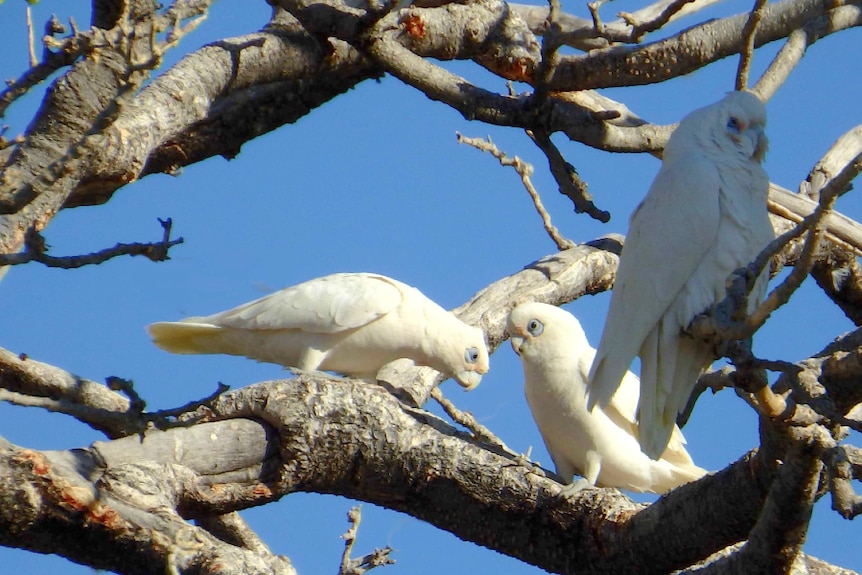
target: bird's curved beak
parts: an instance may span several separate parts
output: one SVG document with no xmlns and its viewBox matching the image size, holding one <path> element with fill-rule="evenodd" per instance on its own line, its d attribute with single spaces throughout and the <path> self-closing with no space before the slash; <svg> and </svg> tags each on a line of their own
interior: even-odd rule
<svg viewBox="0 0 862 575">
<path fill-rule="evenodd" d="M 482 380 L 482 374 L 477 371 L 466 370 L 456 374 L 455 379 L 466 391 L 470 391 L 476 388 Z"/>
<path fill-rule="evenodd" d="M 755 141 L 755 149 L 753 157 L 758 162 L 763 162 L 769 147 L 768 143 L 768 139 L 764 132 L 762 128 L 757 131 L 757 137 Z"/>
<path fill-rule="evenodd" d="M 521 348 L 525 340 L 525 338 L 521 336 L 515 335 L 510 336 L 510 342 L 514 352 L 520 356 L 521 352 Z"/>
</svg>

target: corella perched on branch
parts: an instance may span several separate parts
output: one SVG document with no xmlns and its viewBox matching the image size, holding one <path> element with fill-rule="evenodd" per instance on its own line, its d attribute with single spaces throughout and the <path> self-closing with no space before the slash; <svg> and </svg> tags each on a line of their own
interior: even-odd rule
<svg viewBox="0 0 862 575">
<path fill-rule="evenodd" d="M 413 287 L 385 276 L 368 273 L 339 273 L 304 282 L 226 311 L 204 317 L 190 317 L 177 322 L 160 322 L 149 325 L 148 330 L 156 345 L 170 352 L 184 354 L 231 354 L 306 370 L 324 370 L 373 381 L 382 366 L 399 358 L 411 358 L 417 365 L 428 366 L 456 379 L 467 390 L 475 388 L 489 368 L 489 358 L 483 331 L 464 323 Z"/>
<path fill-rule="evenodd" d="M 685 406 L 699 375 L 715 360 L 712 346 L 682 334 L 693 318 L 724 298 L 727 278 L 735 269 L 748 265 L 775 236 L 767 212 L 768 177 L 760 164 L 767 150 L 765 106 L 754 94 L 734 91 L 718 103 L 696 110 L 684 118 L 671 136 L 664 151 L 662 166 L 645 198 L 632 215 L 614 285 L 607 319 L 590 376 L 590 405 L 608 405 L 636 354 L 641 358 L 641 388 L 639 409 L 640 441 L 643 451 L 655 459 L 661 455 L 671 436 L 678 413 Z M 769 275 L 765 272 L 757 278 L 748 298 L 749 311 L 763 299 Z"/>
<path fill-rule="evenodd" d="M 621 488 L 638 492 L 663 493 L 679 485 L 699 478 L 707 472 L 695 465 L 684 447 L 685 440 L 678 428 L 674 428 L 671 443 L 658 461 L 653 461 L 642 452 L 637 440 L 638 428 L 635 419 L 639 390 L 638 378 L 629 372 L 624 377 L 620 388 L 605 407 L 587 408 L 587 377 L 596 352 L 589 344 L 578 320 L 566 311 L 545 303 L 526 303 L 515 308 L 508 317 L 507 326 L 513 348 L 520 357 L 523 366 L 527 401 L 560 477 L 568 483 L 576 472 L 585 477 L 567 488 L 567 493 L 588 485 Z"/>
</svg>

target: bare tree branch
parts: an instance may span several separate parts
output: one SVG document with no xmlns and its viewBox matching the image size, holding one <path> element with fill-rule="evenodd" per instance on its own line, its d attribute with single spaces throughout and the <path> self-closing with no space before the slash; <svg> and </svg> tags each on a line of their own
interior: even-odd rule
<svg viewBox="0 0 862 575">
<path fill-rule="evenodd" d="M 348 514 L 348 520 L 351 524 L 350 528 L 342 537 L 345 541 L 345 548 L 341 560 L 339 575 L 362 575 L 368 571 L 376 567 L 393 564 L 396 562 L 388 556 L 393 550 L 388 546 L 382 549 L 378 549 L 360 558 L 355 559 L 351 558 L 352 549 L 356 539 L 359 526 L 361 519 L 361 506 L 356 506 L 351 508 Z"/>
<path fill-rule="evenodd" d="M 573 16 L 567 13 L 561 13 L 558 18 L 559 29 L 556 34 L 559 42 L 586 52 L 592 50 L 606 48 L 611 45 L 610 38 L 618 42 L 639 42 L 644 34 L 660 29 L 665 24 L 703 9 L 717 2 L 718 0 L 661 0 L 631 13 L 619 12 L 620 19 L 603 24 L 606 36 L 602 37 L 597 35 L 593 21 Z M 526 21 L 532 31 L 539 36 L 547 33 L 545 23 L 548 16 L 548 8 L 541 6 L 510 4 L 513 10 Z"/>
<path fill-rule="evenodd" d="M 828 453 L 827 464 L 828 473 L 827 479 L 832 497 L 832 508 L 846 519 L 852 519 L 862 513 L 862 497 L 854 492 L 851 481 L 862 479 L 862 453 L 858 448 L 844 445 L 834 448 Z"/>
<path fill-rule="evenodd" d="M 450 401 L 444 397 L 439 387 L 435 387 L 431 392 L 430 397 L 434 399 L 452 419 L 455 422 L 470 430 L 476 440 L 499 449 L 503 454 L 515 457 L 522 455 L 507 447 L 507 445 L 487 428 L 479 423 L 470 412 L 464 412 L 460 410 Z"/>
<path fill-rule="evenodd" d="M 273 556 L 272 552 L 259 536 L 236 511 L 222 515 L 206 516 L 196 518 L 195 523 L 224 542 L 244 548 L 263 556 Z"/>
<path fill-rule="evenodd" d="M 766 0 L 755 0 L 755 4 L 743 29 L 743 37 L 745 38 L 744 47 L 741 51 L 736 80 L 735 90 L 740 91 L 747 89 L 751 62 L 754 52 L 754 40 L 756 31 L 759 23 L 762 18 L 764 6 L 766 5 Z"/>
<path fill-rule="evenodd" d="M 380 387 L 361 382 L 304 376 L 297 379 L 248 387 L 220 397 L 208 412 L 218 417 L 252 417 L 269 422 L 278 433 L 278 453 L 282 463 L 276 470 L 263 464 L 269 457 L 267 434 L 258 423 L 240 419 L 146 434 L 143 442 L 136 436 L 96 445 L 103 470 L 93 474 L 100 489 L 109 484 L 111 490 L 99 495 L 100 515 L 117 513 L 117 528 L 130 529 L 151 509 L 177 508 L 184 518 L 221 513 L 275 499 L 296 489 L 335 493 L 404 511 L 463 537 L 553 571 L 663 573 L 700 555 L 708 555 L 744 535 L 756 518 L 771 465 L 747 457 L 726 470 L 677 491 L 650 508 L 635 504 L 614 490 L 590 490 L 572 501 L 556 497 L 563 486 L 463 439 L 463 435 L 436 419 L 401 404 Z M 98 561 L 92 557 L 93 546 L 69 547 L 68 556 L 109 569 L 125 550 L 114 532 L 101 532 Z M 0 514 L 0 542 L 32 549 L 40 548 L 33 539 L 40 524 L 18 520 L 27 514 L 11 518 Z M 93 482 L 65 475 L 71 471 L 37 453 L 29 460 L 41 462 L 41 481 L 72 483 L 92 492 Z M 0 502 L 35 480 L 34 468 L 25 464 L 3 474 Z M 201 565 L 217 543 L 200 531 L 180 555 L 185 564 Z M 65 513 L 66 528 L 54 536 L 70 542 L 100 527 L 81 515 Z M 136 489 L 149 490 L 160 484 L 159 497 L 140 511 L 132 511 L 147 500 L 134 495 Z M 696 518 L 677 511 L 693 499 L 698 500 L 696 530 L 681 528 Z M 572 558 L 574 548 L 602 559 L 590 566 Z M 23 459 L 21 450 L 15 449 L 0 457 L 0 468 Z M 43 498 L 41 513 L 60 513 L 59 499 Z M 176 533 L 170 513 L 157 526 L 159 533 Z M 732 493 L 736 503 L 731 511 L 720 507 L 721 495 Z M 119 505 L 111 494 L 124 484 L 127 504 Z M 72 454 L 78 460 L 91 457 L 85 449 Z M 153 561 L 167 561 L 167 551 L 154 554 Z M 260 401 L 273 393 L 280 401 Z M 325 435 L 315 429 L 325 421 Z M 71 469 L 86 469 L 83 460 Z M 177 450 L 176 441 L 190 448 Z M 426 504 L 433 491 L 434 506 Z M 309 418 L 309 409 L 319 413 Z"/>
<path fill-rule="evenodd" d="M 170 259 L 168 252 L 173 247 L 184 242 L 182 237 L 173 240 L 169 239 L 173 222 L 169 218 L 165 220 L 158 219 L 164 230 L 163 238 L 160 242 L 144 243 L 119 243 L 112 247 L 84 255 L 59 257 L 47 255 L 47 246 L 43 237 L 37 233 L 31 233 L 25 242 L 26 248 L 24 252 L 13 254 L 0 254 L 0 266 L 17 265 L 33 262 L 41 263 L 46 266 L 67 269 L 73 269 L 89 265 L 99 265 L 111 259 L 122 256 L 138 256 L 142 255 L 154 262 L 160 262 Z"/>
<path fill-rule="evenodd" d="M 743 31 L 749 15 L 742 14 L 704 23 L 662 40 L 625 50 L 610 49 L 598 50 L 584 56 L 562 56 L 550 83 L 550 89 L 563 91 L 604 87 L 641 85 L 660 82 L 691 72 L 719 59 L 741 52 L 744 48 Z M 781 0 L 766 5 L 754 41 L 755 48 L 785 37 L 811 20 L 826 14 L 833 8 L 832 4 L 823 0 Z M 698 46 L 697 50 L 685 50 L 690 46 Z M 674 66 L 664 65 L 672 59 Z"/>
<path fill-rule="evenodd" d="M 862 25 L 862 11 L 856 4 L 837 7 L 816 18 L 811 19 L 800 28 L 794 30 L 787 36 L 787 40 L 752 90 L 756 94 L 764 100 L 770 99 L 787 78 L 803 57 L 808 47 L 812 45 L 821 38 L 837 31 Z"/>
<path fill-rule="evenodd" d="M 598 209 L 593 202 L 593 198 L 587 190 L 587 184 L 581 179 L 576 170 L 562 155 L 550 139 L 550 135 L 541 130 L 530 130 L 526 132 L 547 157 L 551 172 L 558 184 L 560 193 L 571 199 L 575 206 L 575 213 L 586 213 L 596 220 L 606 223 L 610 220 L 610 212 Z"/>
<path fill-rule="evenodd" d="M 862 168 L 859 164 L 862 160 L 862 124 L 845 133 L 837 140 L 812 169 L 806 178 L 800 185 L 799 193 L 808 197 L 814 201 L 819 201 L 821 193 L 847 166 L 857 165 L 856 174 L 850 176 L 851 181 L 857 175 Z"/>
<path fill-rule="evenodd" d="M 0 400 L 66 413 L 114 438 L 79 449 L 47 453 L 17 447 L 0 438 L 0 543 L 127 573 L 296 573 L 287 558 L 277 557 L 236 512 L 302 491 L 341 495 L 394 509 L 551 572 L 660 574 L 682 569 L 722 572 L 834 572 L 836 568 L 800 554 L 813 503 L 829 489 L 835 510 L 853 518 L 862 508 L 851 482 L 862 477 L 862 451 L 846 442 L 851 429 L 862 430 L 862 329 L 799 363 L 756 358 L 746 341 L 732 340 L 724 349 L 737 367 L 701 377 L 697 391 L 732 386 L 745 402 L 771 414 L 761 419 L 761 446 L 725 469 L 672 492 L 650 505 L 636 504 L 614 490 L 596 489 L 560 499 L 561 486 L 442 396 L 438 372 L 397 362 L 383 371 L 379 385 L 315 373 L 227 392 L 225 388 L 179 408 L 150 413 L 131 381 L 110 376 L 106 387 L 0 348 Z M 614 21 L 602 22 L 599 2 L 590 6 L 592 22 L 565 14 L 557 0 L 545 8 L 513 7 L 500 0 L 391 2 L 374 0 L 274 0 L 273 19 L 260 33 L 212 43 L 196 51 L 140 90 L 147 75 L 209 9 L 210 0 L 176 0 L 163 9 L 153 0 L 95 1 L 90 29 L 65 31 L 52 19 L 39 62 L 30 38 L 32 68 L 0 96 L 0 113 L 49 74 L 63 70 L 25 133 L 0 152 L 0 266 L 33 261 L 69 267 L 104 261 L 123 252 L 165 260 L 172 245 L 169 220 L 161 243 L 124 245 L 73 258 L 48 257 L 41 233 L 61 208 L 107 203 L 118 189 L 150 173 L 172 173 L 212 155 L 235 156 L 245 142 L 302 116 L 359 83 L 388 73 L 473 120 L 527 130 L 545 156 L 561 191 L 582 211 L 606 222 L 608 215 L 593 204 L 585 184 L 550 139 L 557 133 L 600 150 L 660 154 L 673 127 L 650 124 L 593 88 L 643 85 L 677 77 L 740 53 L 739 88 L 746 86 L 752 52 L 767 42 L 788 40 L 754 90 L 770 96 L 817 39 L 862 23 L 859 0 L 757 0 L 752 13 L 707 21 L 641 46 L 642 37 L 714 0 L 660 0 Z M 750 336 L 810 271 L 848 315 L 862 318 L 862 272 L 852 253 L 862 253 L 862 226 L 828 210 L 862 167 L 862 134 L 857 127 L 825 154 L 796 195 L 772 186 L 769 206 L 780 232 L 797 223 L 736 278 L 731 295 L 709 324 L 712 338 Z M 530 181 L 532 167 L 495 149 L 495 157 L 516 168 L 560 251 L 490 285 L 453 312 L 484 330 L 492 351 L 505 340 L 505 316 L 523 300 L 561 304 L 611 287 L 622 238 L 576 246 L 558 234 Z M 752 316 L 744 319 L 747 281 L 771 262 L 797 267 Z M 501 79 L 525 82 L 535 91 L 520 95 L 455 74 L 432 61 L 470 60 Z M 390 561 L 387 549 L 351 559 L 360 516 L 355 512 L 341 563 L 342 574 L 357 574 Z M 421 409 L 430 396 L 468 433 Z M 782 372 L 775 386 L 767 386 L 766 368 Z M 558 53 L 566 42 L 585 53 Z"/>
<path fill-rule="evenodd" d="M 468 138 L 457 133 L 458 142 L 469 145 L 475 148 L 489 153 L 499 161 L 502 166 L 512 167 L 519 175 L 522 183 L 529 195 L 535 208 L 542 220 L 544 229 L 554 242 L 559 250 L 569 249 L 575 245 L 572 241 L 562 236 L 557 228 L 552 224 L 550 216 L 545 208 L 537 191 L 530 180 L 534 167 L 517 156 L 510 157 L 496 147 L 490 139 Z"/>
<path fill-rule="evenodd" d="M 817 209 L 795 228 L 772 241 L 745 270 L 734 272 L 734 278 L 729 285 L 727 298 L 715 305 L 713 317 L 700 315 L 691 322 L 690 331 L 695 337 L 715 342 L 716 346 L 735 340 L 746 340 L 760 328 L 774 311 L 786 303 L 811 270 L 822 234 L 821 220 L 828 213 L 837 197 L 848 190 L 849 183 L 862 169 L 862 164 L 859 155 L 842 168 L 822 191 Z M 747 299 L 755 280 L 766 268 L 770 260 L 792 240 L 802 234 L 805 230 L 809 230 L 802 253 L 790 275 L 765 298 L 742 322 L 733 318 L 748 309 Z"/>
</svg>

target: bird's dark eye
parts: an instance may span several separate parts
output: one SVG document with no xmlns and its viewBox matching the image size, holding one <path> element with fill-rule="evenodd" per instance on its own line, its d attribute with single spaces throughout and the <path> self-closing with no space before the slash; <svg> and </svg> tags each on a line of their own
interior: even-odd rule
<svg viewBox="0 0 862 575">
<path fill-rule="evenodd" d="M 741 128 L 740 123 L 738 119 L 734 117 L 730 117 L 727 123 L 727 128 L 734 132 L 740 132 Z"/>
<path fill-rule="evenodd" d="M 470 364 L 474 363 L 478 360 L 479 354 L 479 350 L 475 347 L 470 347 L 465 352 L 465 361 Z"/>
<path fill-rule="evenodd" d="M 529 334 L 535 337 L 541 334 L 543 330 L 543 326 L 542 322 L 536 319 L 532 319 L 528 321 L 526 328 Z"/>
</svg>

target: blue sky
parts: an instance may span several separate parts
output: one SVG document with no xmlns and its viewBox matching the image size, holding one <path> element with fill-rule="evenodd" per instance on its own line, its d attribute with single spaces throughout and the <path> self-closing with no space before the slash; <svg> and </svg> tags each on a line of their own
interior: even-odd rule
<svg viewBox="0 0 862 575">
<path fill-rule="evenodd" d="M 5 303 L 0 345 L 96 381 L 112 375 L 133 379 L 151 409 L 174 407 L 212 392 L 219 381 L 236 387 L 285 375 L 279 367 L 234 357 L 170 355 L 153 347 L 143 329 L 147 323 L 222 310 L 288 285 L 337 271 L 371 271 L 387 274 L 415 286 L 447 308 L 456 307 L 486 285 L 555 250 L 516 175 L 486 154 L 456 143 L 455 133 L 492 137 L 501 149 L 535 164 L 534 182 L 558 228 L 579 243 L 609 232 L 625 233 L 628 215 L 646 191 L 660 164 L 648 156 L 600 153 L 556 136 L 555 141 L 589 185 L 599 207 L 612 211 L 612 221 L 604 225 L 573 213 L 569 202 L 558 194 L 542 157 L 523 133 L 471 122 L 394 79 L 366 83 L 290 125 L 247 144 L 233 161 L 216 158 L 185 169 L 181 177 L 153 176 L 122 189 L 108 205 L 64 211 L 44 233 L 56 256 L 85 253 L 123 242 L 156 240 L 162 233 L 156 218 L 173 217 L 175 234 L 186 238 L 166 263 L 155 264 L 140 258 L 118 259 L 100 266 L 64 272 L 33 265 L 13 269 L 0 284 Z M 773 181 L 792 190 L 836 138 L 861 120 L 857 97 L 862 85 L 858 55 L 862 33 L 857 29 L 820 41 L 768 105 L 770 150 L 765 166 Z M 396 562 L 386 573 L 490 572 L 533 573 L 538 569 L 461 540 L 407 516 L 365 504 L 355 554 L 391 544 Z M 336 571 L 351 501 L 333 496 L 294 494 L 266 507 L 242 512 L 275 552 L 289 556 L 301 573 Z M 492 369 L 477 389 L 467 394 L 451 381 L 442 385 L 444 394 L 521 452 L 533 446 L 533 458 L 552 466 L 524 401 L 520 364 L 507 344 L 492 357 Z M 836 335 L 854 328 L 809 279 L 787 307 L 779 311 L 755 339 L 755 352 L 763 357 L 799 360 L 820 350 Z M 721 469 L 757 444 L 756 416 L 730 391 L 702 398 L 685 432 L 694 461 L 709 469 Z M 737 61 L 730 59 L 663 85 L 606 91 L 648 120 L 670 124 L 692 109 L 716 101 L 731 88 Z M 44 449 L 79 447 L 103 437 L 68 417 L 0 404 L 0 434 L 18 445 Z M 209 19 L 166 58 L 168 66 L 183 53 L 215 39 L 255 31 L 268 19 L 266 3 L 224 0 L 215 4 Z M 846 567 L 862 570 L 862 557 L 849 542 L 859 538 L 859 527 L 832 513 L 827 497 L 816 508 L 805 551 Z M 0 6 L 1 78 L 17 77 L 27 65 L 24 1 L 8 0 Z M 90 569 L 55 558 L 0 547 L 0 562 L 7 572 L 91 573 Z M 607 294 L 580 299 L 566 308 L 580 318 L 593 345 L 598 342 L 608 301 Z M 37 30 L 53 10 L 87 23 L 89 2 L 42 0 L 34 9 Z M 23 131 L 41 97 L 38 93 L 15 104 L 2 122 L 10 126 L 7 137 Z M 455 63 L 450 68 L 487 88 L 505 92 L 505 83 L 469 63 Z M 862 220 L 862 207 L 852 193 L 838 201 L 839 210 Z M 710 10 L 710 17 L 746 11 L 751 3 L 730 1 Z M 774 44 L 755 57 L 754 74 L 762 71 L 780 45 Z M 621 0 L 603 9 L 605 16 L 644 5 Z M 583 4 L 563 4 L 564 9 L 586 16 Z"/>
</svg>

